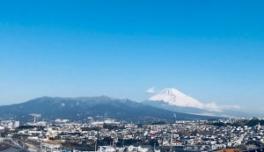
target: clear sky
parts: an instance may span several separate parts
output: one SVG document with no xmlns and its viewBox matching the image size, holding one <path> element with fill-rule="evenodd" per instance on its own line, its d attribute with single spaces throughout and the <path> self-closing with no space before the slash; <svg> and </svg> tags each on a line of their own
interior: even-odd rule
<svg viewBox="0 0 264 152">
<path fill-rule="evenodd" d="M 151 87 L 159 89 L 170 87 L 176 88 L 202 101 L 215 102 L 219 104 L 232 104 L 239 105 L 246 111 L 263 111 L 264 101 L 264 0 L 258 0 L 136 0 L 56 0 L 34 1 L 9 0 L 0 2 L 0 104 L 16 103 L 40 96 L 89 96 L 106 95 L 114 97 L 129 98 L 140 101 L 147 98 L 146 90 Z"/>
</svg>

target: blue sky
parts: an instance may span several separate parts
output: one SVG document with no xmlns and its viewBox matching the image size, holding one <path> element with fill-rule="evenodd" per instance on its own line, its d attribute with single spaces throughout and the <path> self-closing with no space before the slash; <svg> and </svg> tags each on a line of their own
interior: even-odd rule
<svg viewBox="0 0 264 152">
<path fill-rule="evenodd" d="M 260 0 L 247 1 L 239 0 L 184 0 L 180 1 L 136 0 L 131 1 L 71 0 L 41 1 L 43 2 L 10 0 L 0 4 L 0 104 L 14 103 L 41 96 L 88 96 L 105 95 L 123 98 L 130 98 L 136 100 L 145 100 L 148 96 L 145 91 L 150 87 L 155 87 L 159 89 L 170 87 L 176 88 L 202 101 L 213 102 L 224 105 L 229 104 L 240 105 L 244 111 L 261 111 L 264 104 L 264 42 L 264 9 L 264 2 Z"/>
</svg>

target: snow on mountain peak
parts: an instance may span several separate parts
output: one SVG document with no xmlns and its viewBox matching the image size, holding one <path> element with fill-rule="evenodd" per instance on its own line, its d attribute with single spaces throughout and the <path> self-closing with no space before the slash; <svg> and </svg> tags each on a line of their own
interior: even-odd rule
<svg viewBox="0 0 264 152">
<path fill-rule="evenodd" d="M 166 103 L 173 106 L 183 107 L 196 108 L 214 112 L 221 112 L 222 110 L 219 106 L 214 103 L 205 103 L 198 101 L 198 100 L 191 97 L 174 88 L 166 88 L 149 98 L 150 101 L 158 101 Z"/>
<path fill-rule="evenodd" d="M 154 101 L 162 101 L 170 105 L 184 107 L 190 107 L 202 109 L 203 108 L 203 104 L 197 100 L 183 93 L 176 89 L 172 88 L 167 88 L 160 91 L 160 92 L 152 96 L 149 100 Z"/>
</svg>

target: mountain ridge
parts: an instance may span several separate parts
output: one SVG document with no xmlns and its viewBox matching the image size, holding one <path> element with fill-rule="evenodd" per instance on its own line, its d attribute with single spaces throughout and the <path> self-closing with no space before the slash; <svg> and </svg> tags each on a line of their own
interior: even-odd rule
<svg viewBox="0 0 264 152">
<path fill-rule="evenodd" d="M 189 120 L 212 119 L 216 117 L 202 116 L 196 115 L 171 111 L 154 107 L 140 103 L 127 99 L 117 99 L 105 96 L 91 97 L 78 97 L 74 98 L 70 97 L 49 97 L 45 96 L 45 97 L 36 98 L 19 104 L 8 105 L 4 106 L 0 106 L 0 113 L 1 119 L 9 118 L 14 119 L 23 120 L 31 120 L 30 114 L 35 113 L 41 114 L 44 119 L 50 120 L 58 118 L 64 118 L 74 120 L 84 120 L 91 116 L 94 117 L 100 116 L 101 117 L 109 117 L 121 120 L 130 121 L 175 121 L 175 113 L 177 116 L 176 120 Z"/>
</svg>

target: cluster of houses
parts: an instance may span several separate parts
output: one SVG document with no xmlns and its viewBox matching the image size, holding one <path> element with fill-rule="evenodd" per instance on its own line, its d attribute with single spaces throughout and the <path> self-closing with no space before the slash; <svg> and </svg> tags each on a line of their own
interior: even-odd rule
<svg viewBox="0 0 264 152">
<path fill-rule="evenodd" d="M 206 121 L 178 121 L 172 124 L 161 123 L 151 124 L 137 124 L 117 121 L 112 119 L 95 120 L 91 118 L 86 122 L 74 122 L 64 119 L 58 119 L 51 122 L 41 121 L 37 121 L 21 124 L 17 121 L 11 120 L 0 121 L 0 126 L 1 138 L 0 143 L 7 143 L 7 141 L 23 151 L 38 152 L 68 152 L 66 151 L 81 152 L 95 151 L 102 152 L 164 152 L 169 152 L 173 151 L 180 152 L 221 151 L 231 150 L 236 151 L 246 151 L 262 149 L 264 141 L 264 127 L 259 124 L 254 126 L 240 126 L 232 125 L 231 119 L 228 123 L 231 125 L 223 126 L 218 126 Z"/>
</svg>

